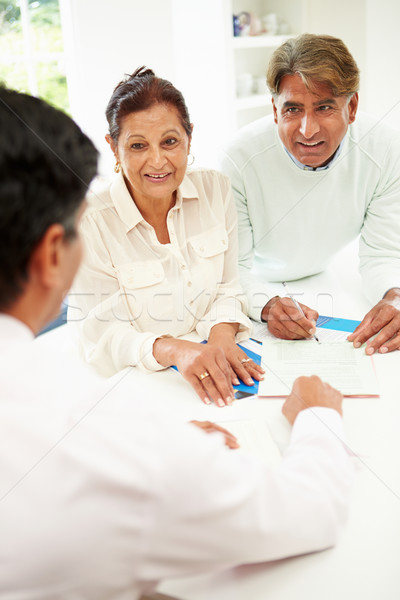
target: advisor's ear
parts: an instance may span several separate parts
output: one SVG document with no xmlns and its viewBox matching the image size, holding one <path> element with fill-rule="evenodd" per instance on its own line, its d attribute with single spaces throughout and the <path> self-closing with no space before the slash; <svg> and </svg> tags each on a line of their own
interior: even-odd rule
<svg viewBox="0 0 400 600">
<path fill-rule="evenodd" d="M 36 281 L 48 289 L 59 288 L 63 283 L 63 274 L 62 270 L 63 260 L 63 256 L 65 249 L 65 234 L 64 227 L 60 224 L 52 224 L 47 230 L 34 251 L 29 262 L 29 278 Z"/>
</svg>

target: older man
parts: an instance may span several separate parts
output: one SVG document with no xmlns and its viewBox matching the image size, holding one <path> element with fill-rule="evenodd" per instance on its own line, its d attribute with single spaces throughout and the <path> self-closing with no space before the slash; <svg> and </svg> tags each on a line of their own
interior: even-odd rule
<svg viewBox="0 0 400 600">
<path fill-rule="evenodd" d="M 356 347 L 367 341 L 366 353 L 388 352 L 400 347 L 400 135 L 366 115 L 357 115 L 358 101 L 359 71 L 353 57 L 340 39 L 328 36 L 304 34 L 287 41 L 274 52 L 268 66 L 267 82 L 272 95 L 273 116 L 263 118 L 239 130 L 223 154 L 220 167 L 231 178 L 239 216 L 239 258 L 243 287 L 248 295 L 251 318 L 267 322 L 269 330 L 278 337 L 285 339 L 300 339 L 314 334 L 317 312 L 303 304 L 303 315 L 288 297 L 272 296 L 267 282 L 294 280 L 321 272 L 336 252 L 360 234 L 360 268 L 366 295 L 374 306 L 349 338 Z"/>
</svg>

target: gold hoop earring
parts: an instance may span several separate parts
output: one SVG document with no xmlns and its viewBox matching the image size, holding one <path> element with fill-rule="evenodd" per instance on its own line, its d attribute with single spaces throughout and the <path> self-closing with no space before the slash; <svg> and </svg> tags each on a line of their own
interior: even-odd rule
<svg viewBox="0 0 400 600">
<path fill-rule="evenodd" d="M 188 158 L 191 157 L 191 162 L 188 162 L 187 165 L 189 166 L 193 165 L 193 164 L 195 160 L 194 154 L 190 153 L 188 155 Z"/>
<path fill-rule="evenodd" d="M 114 167 L 114 171 L 115 173 L 119 173 L 121 169 L 120 163 L 117 161 Z"/>
</svg>

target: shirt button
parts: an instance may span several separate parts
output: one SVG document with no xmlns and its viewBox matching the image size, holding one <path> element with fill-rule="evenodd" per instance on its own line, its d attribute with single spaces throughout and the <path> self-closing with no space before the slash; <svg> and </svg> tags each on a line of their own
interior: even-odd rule
<svg viewBox="0 0 400 600">
<path fill-rule="evenodd" d="M 188 281 L 187 284 L 188 287 L 191 287 L 192 286 L 192 282 L 190 281 Z"/>
<path fill-rule="evenodd" d="M 226 245 L 226 241 L 224 238 L 222 241 L 223 246 L 224 245 Z"/>
<path fill-rule="evenodd" d="M 182 270 L 186 269 L 186 265 L 185 264 L 181 264 L 181 268 Z"/>
</svg>

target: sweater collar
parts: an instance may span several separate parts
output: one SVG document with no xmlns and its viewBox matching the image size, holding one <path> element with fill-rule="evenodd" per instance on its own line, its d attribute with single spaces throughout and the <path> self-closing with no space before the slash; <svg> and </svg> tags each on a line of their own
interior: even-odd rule
<svg viewBox="0 0 400 600">
<path fill-rule="evenodd" d="M 343 149 L 346 140 L 349 134 L 349 129 L 348 129 L 331 160 L 330 160 L 328 164 L 323 166 L 314 168 L 310 166 L 304 164 L 297 160 L 289 151 L 284 145 L 277 131 L 276 130 L 277 137 L 285 151 L 292 161 L 299 169 L 307 171 L 319 171 L 326 170 L 332 166 L 336 161 L 339 157 Z"/>
</svg>

